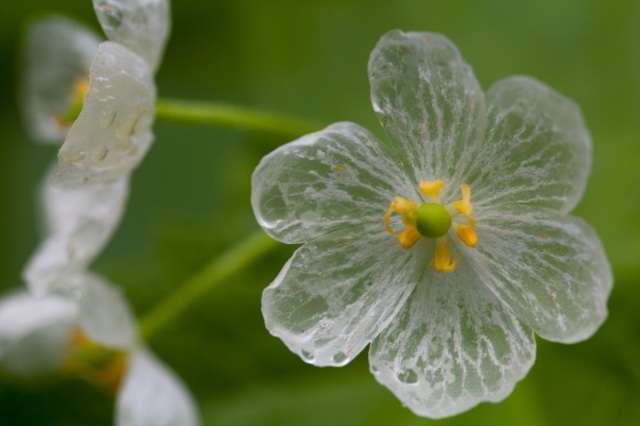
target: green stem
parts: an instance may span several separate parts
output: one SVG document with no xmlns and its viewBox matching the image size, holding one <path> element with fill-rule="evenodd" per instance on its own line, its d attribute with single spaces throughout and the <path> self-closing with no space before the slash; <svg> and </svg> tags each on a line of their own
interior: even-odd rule
<svg viewBox="0 0 640 426">
<path fill-rule="evenodd" d="M 267 253 L 272 249 L 278 246 L 278 243 L 259 231 L 240 242 L 218 257 L 214 259 L 199 272 L 180 286 L 176 292 L 171 294 L 142 317 L 139 322 L 140 334 L 143 340 L 147 341 L 168 323 L 183 312 L 187 308 L 230 276 L 244 268 L 253 261 Z"/>
<path fill-rule="evenodd" d="M 274 113 L 226 104 L 212 103 L 166 99 L 159 99 L 156 104 L 156 116 L 157 120 L 186 124 L 207 124 L 225 127 L 244 129 L 260 132 L 274 133 L 292 137 L 296 137 L 319 130 L 319 126 L 307 121 Z"/>
</svg>

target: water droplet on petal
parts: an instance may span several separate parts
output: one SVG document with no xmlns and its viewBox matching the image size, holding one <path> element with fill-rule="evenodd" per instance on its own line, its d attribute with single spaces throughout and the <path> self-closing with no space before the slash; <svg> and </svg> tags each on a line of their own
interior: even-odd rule
<svg viewBox="0 0 640 426">
<path fill-rule="evenodd" d="M 100 125 L 106 128 L 107 127 L 111 126 L 114 122 L 116 118 L 117 113 L 114 111 L 109 111 L 104 113 L 100 120 Z"/>
<path fill-rule="evenodd" d="M 73 152 L 61 152 L 61 156 L 63 161 L 67 163 L 74 163 L 82 161 L 86 156 L 86 152 L 84 151 L 79 151 L 75 152 L 71 151 Z"/>
<path fill-rule="evenodd" d="M 103 25 L 107 27 L 115 29 L 119 27 L 122 23 L 123 13 L 121 9 L 114 5 L 101 2 L 96 8 L 100 15 L 104 17 Z"/>
<path fill-rule="evenodd" d="M 345 365 L 349 360 L 348 356 L 343 352 L 338 352 L 333 356 L 332 360 L 334 364 L 338 366 Z"/>
<path fill-rule="evenodd" d="M 102 146 L 98 148 L 93 152 L 91 157 L 94 162 L 100 162 L 105 159 L 109 151 L 107 147 L 103 145 Z"/>
<path fill-rule="evenodd" d="M 418 382 L 418 378 L 416 373 L 415 371 L 411 369 L 407 369 L 397 374 L 397 376 L 398 380 L 404 383 L 409 384 L 414 384 Z"/>
</svg>

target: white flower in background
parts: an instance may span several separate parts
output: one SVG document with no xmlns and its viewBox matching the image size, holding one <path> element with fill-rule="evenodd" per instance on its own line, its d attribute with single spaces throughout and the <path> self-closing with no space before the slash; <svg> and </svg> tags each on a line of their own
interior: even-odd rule
<svg viewBox="0 0 640 426">
<path fill-rule="evenodd" d="M 70 127 L 82 106 L 82 99 L 87 91 L 89 70 L 101 40 L 97 35 L 83 25 L 59 15 L 52 15 L 33 22 L 25 36 L 24 47 L 23 79 L 19 98 L 27 130 L 32 138 L 42 141 L 58 143 L 64 140 Z"/>
<path fill-rule="evenodd" d="M 137 335 L 135 321 L 129 307 L 121 294 L 103 279 L 94 275 L 87 274 L 74 278 L 85 281 L 82 286 L 86 289 L 78 301 L 54 295 L 37 298 L 23 292 L 16 292 L 0 300 L 0 367 L 8 373 L 18 376 L 35 376 L 55 372 L 80 377 L 113 393 L 116 397 L 115 417 L 117 426 L 189 426 L 198 424 L 198 415 L 191 395 L 179 378 L 141 344 Z"/>
<path fill-rule="evenodd" d="M 35 136 L 51 140 L 66 139 L 59 152 L 59 164 L 53 178 L 56 183 L 69 187 L 106 183 L 128 174 L 139 164 L 153 141 L 152 125 L 155 112 L 156 89 L 153 78 L 159 64 L 170 29 L 170 8 L 168 0 L 94 0 L 94 6 L 98 18 L 110 40 L 99 45 L 96 37 L 80 25 L 59 16 L 48 17 L 34 22 L 26 37 L 25 76 L 21 93 L 25 119 Z M 46 74 L 51 67 L 53 73 Z"/>
<path fill-rule="evenodd" d="M 159 64 L 170 29 L 170 8 L 168 0 L 94 0 L 94 9 L 103 28 L 110 40 L 101 44 L 90 70 L 88 90 L 84 98 L 82 110 L 72 126 L 58 156 L 58 168 L 52 177 L 55 183 L 67 186 L 79 186 L 108 182 L 128 174 L 139 164 L 150 147 L 153 140 L 152 126 L 155 113 L 156 90 L 153 78 Z"/>
<path fill-rule="evenodd" d="M 258 222 L 270 236 L 285 243 L 303 243 L 263 295 L 262 308 L 268 330 L 307 362 L 320 366 L 340 366 L 349 362 L 369 344 L 370 368 L 376 378 L 417 414 L 436 418 L 454 415 L 485 401 L 501 401 L 535 363 L 535 333 L 548 340 L 570 343 L 586 339 L 596 331 L 607 316 L 606 302 L 613 282 L 610 267 L 596 234 L 585 222 L 569 214 L 582 196 L 591 164 L 591 142 L 577 105 L 532 78 L 514 77 L 497 82 L 485 94 L 455 46 L 440 34 L 391 32 L 382 37 L 371 55 L 369 65 L 372 103 L 389 141 L 384 142 L 354 123 L 339 123 L 278 148 L 261 161 L 252 178 L 252 204 Z"/>
<path fill-rule="evenodd" d="M 169 30 L 169 4 L 167 0 L 138 0 L 134 1 L 94 1 L 96 12 L 110 41 L 100 43 L 92 33 L 66 18 L 52 16 L 35 22 L 26 38 L 26 73 L 22 92 L 25 117 L 35 136 L 48 140 L 66 139 L 60 150 L 58 168 L 43 182 L 41 194 L 45 238 L 24 271 L 24 277 L 33 293 L 42 297 L 16 293 L 0 301 L 0 367 L 12 374 L 24 376 L 60 372 L 83 378 L 116 394 L 116 424 L 120 426 L 188 426 L 198 424 L 198 416 L 191 396 L 179 378 L 144 347 L 137 334 L 135 319 L 121 294 L 102 278 L 87 272 L 88 265 L 102 249 L 120 221 L 127 200 L 129 172 L 140 162 L 153 140 L 151 129 L 155 112 L 155 87 L 153 75 L 160 61 Z"/>
</svg>

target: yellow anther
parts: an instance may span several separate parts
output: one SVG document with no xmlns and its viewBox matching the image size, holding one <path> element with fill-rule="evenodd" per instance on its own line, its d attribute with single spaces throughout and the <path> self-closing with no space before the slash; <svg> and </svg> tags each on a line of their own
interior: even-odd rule
<svg viewBox="0 0 640 426">
<path fill-rule="evenodd" d="M 451 249 L 446 237 L 442 237 L 437 240 L 435 252 L 433 259 L 431 263 L 438 272 L 448 273 L 454 271 L 457 263 L 459 259 L 460 255 L 458 253 L 454 258 L 452 263 L 451 260 Z"/>
<path fill-rule="evenodd" d="M 435 197 L 439 197 L 440 192 L 444 187 L 444 182 L 441 180 L 437 180 L 435 181 L 421 181 L 419 184 L 419 190 L 421 194 Z"/>
<path fill-rule="evenodd" d="M 456 234 L 461 241 L 468 246 L 472 248 L 476 247 L 477 243 L 477 236 L 474 230 L 473 231 L 473 226 L 462 224 L 458 225 L 456 230 Z"/>
<path fill-rule="evenodd" d="M 408 227 L 399 235 L 398 239 L 401 246 L 405 249 L 410 249 L 416 244 L 420 237 L 420 235 L 415 227 Z"/>
<path fill-rule="evenodd" d="M 464 215 L 467 219 L 471 220 L 471 214 L 473 210 L 473 206 L 470 200 L 470 187 L 466 184 L 461 184 L 462 199 L 453 203 L 456 208 L 460 214 Z"/>
<path fill-rule="evenodd" d="M 403 214 L 411 210 L 415 210 L 418 206 L 418 204 L 414 202 L 405 199 L 401 197 L 395 197 L 391 205 L 392 208 L 398 213 Z"/>
</svg>

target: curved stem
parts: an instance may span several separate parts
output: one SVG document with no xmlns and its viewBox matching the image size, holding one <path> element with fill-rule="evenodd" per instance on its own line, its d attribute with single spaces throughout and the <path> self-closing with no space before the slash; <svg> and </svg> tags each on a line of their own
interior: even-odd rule
<svg viewBox="0 0 640 426">
<path fill-rule="evenodd" d="M 148 312 L 139 321 L 140 335 L 143 340 L 148 341 L 164 326 L 179 315 L 188 307 L 233 274 L 244 268 L 253 261 L 261 257 L 280 244 L 260 231 L 240 242 L 218 257 L 214 259 L 199 272 L 180 286 L 176 292 L 171 294 Z"/>
<path fill-rule="evenodd" d="M 207 124 L 225 127 L 238 128 L 261 132 L 274 133 L 294 137 L 319 130 L 320 126 L 304 120 L 269 112 L 226 104 L 166 99 L 159 99 L 156 104 L 156 119 L 164 121 L 187 124 Z"/>
</svg>

